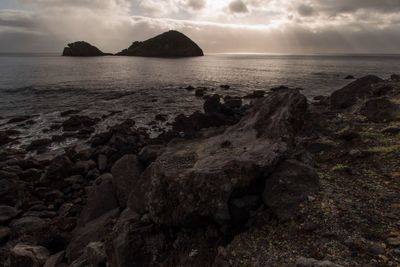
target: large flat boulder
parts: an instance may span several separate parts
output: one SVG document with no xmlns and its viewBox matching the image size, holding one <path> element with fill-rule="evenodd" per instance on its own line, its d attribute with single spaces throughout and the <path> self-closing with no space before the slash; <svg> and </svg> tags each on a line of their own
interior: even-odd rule
<svg viewBox="0 0 400 267">
<path fill-rule="evenodd" d="M 374 90 L 374 86 L 378 83 L 383 81 L 382 79 L 373 75 L 369 75 L 356 80 L 341 89 L 334 92 L 331 96 L 331 106 L 336 109 L 343 109 L 348 108 L 356 104 L 359 99 L 364 99 L 373 95 Z"/>
<path fill-rule="evenodd" d="M 296 90 L 287 89 L 278 91 L 259 101 L 239 123 L 226 129 L 223 133 L 208 137 L 170 144 L 162 155 L 147 169 L 138 182 L 138 186 L 132 191 L 129 203 L 131 209 L 138 212 L 148 212 L 152 221 L 164 225 L 190 225 L 212 220 L 224 224 L 230 221 L 229 200 L 246 195 L 252 190 L 256 190 L 261 195 L 263 188 L 258 185 L 268 177 L 292 146 L 297 132 L 302 128 L 307 107 L 307 99 Z"/>
</svg>

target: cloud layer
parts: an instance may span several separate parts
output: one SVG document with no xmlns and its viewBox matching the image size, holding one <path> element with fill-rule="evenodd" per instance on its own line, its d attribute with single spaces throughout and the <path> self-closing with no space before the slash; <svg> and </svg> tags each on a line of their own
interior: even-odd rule
<svg viewBox="0 0 400 267">
<path fill-rule="evenodd" d="M 14 9 L 5 9 L 0 2 L 0 52 L 60 52 L 66 43 L 78 40 L 87 40 L 107 52 L 116 52 L 129 46 L 132 41 L 145 39 L 169 29 L 180 30 L 199 43 L 206 52 L 250 52 L 293 53 L 400 53 L 400 0 L 311 0 L 305 1 L 295 0 L 80 0 L 15 0 Z"/>
</svg>

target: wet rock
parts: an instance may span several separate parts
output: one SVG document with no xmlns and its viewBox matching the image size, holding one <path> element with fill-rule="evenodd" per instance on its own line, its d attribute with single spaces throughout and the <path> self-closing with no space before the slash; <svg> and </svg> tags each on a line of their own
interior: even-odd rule
<svg viewBox="0 0 400 267">
<path fill-rule="evenodd" d="M 143 167 L 136 155 L 126 155 L 115 163 L 111 170 L 111 172 L 114 178 L 114 185 L 116 189 L 116 194 L 118 199 L 119 205 L 124 209 L 130 193 L 133 188 L 137 186 L 137 182 L 140 176 L 143 171 Z"/>
<path fill-rule="evenodd" d="M 9 122 L 6 123 L 17 123 L 26 121 L 32 117 L 30 116 L 17 116 L 19 117 L 15 117 L 7 121 Z"/>
<path fill-rule="evenodd" d="M 349 75 L 344 78 L 347 80 L 351 80 L 356 78 L 352 75 Z"/>
<path fill-rule="evenodd" d="M 118 202 L 114 188 L 113 177 L 111 174 L 104 174 L 98 178 L 93 186 L 92 186 L 88 195 L 87 203 L 83 209 L 80 220 L 80 224 L 83 225 L 101 216 L 106 213 L 119 207 Z"/>
<path fill-rule="evenodd" d="M 74 109 L 70 109 L 72 110 L 67 110 L 60 113 L 61 118 L 62 117 L 66 117 L 70 115 L 79 113 L 81 111 Z"/>
<path fill-rule="evenodd" d="M 250 98 L 248 99 L 255 98 L 261 98 L 265 96 L 266 92 L 263 90 L 257 90 L 253 91 L 254 92 L 248 94 L 245 96 L 243 97 L 246 98 Z"/>
<path fill-rule="evenodd" d="M 156 122 L 157 121 L 164 122 L 167 120 L 167 116 L 163 114 L 157 114 L 155 117 Z"/>
<path fill-rule="evenodd" d="M 129 208 L 140 213 L 144 210 L 148 210 L 151 220 L 159 224 L 170 225 L 177 225 L 198 224 L 208 218 L 223 224 L 230 221 L 229 207 L 228 202 L 233 193 L 238 194 L 244 194 L 253 186 L 270 173 L 292 144 L 294 136 L 302 127 L 307 104 L 306 98 L 296 90 L 282 90 L 272 94 L 256 105 L 252 111 L 237 124 L 228 128 L 221 134 L 199 139 L 170 144 L 165 151 L 145 172 L 141 178 L 143 182 L 139 187 L 134 187 L 129 200 Z M 229 139 L 233 145 L 226 149 L 221 149 L 220 144 Z"/>
<path fill-rule="evenodd" d="M 195 96 L 200 97 L 204 96 L 205 95 L 205 91 L 207 90 L 200 88 L 202 89 L 196 89 L 195 92 Z"/>
<path fill-rule="evenodd" d="M 22 244 L 18 244 L 11 249 L 10 257 L 11 267 L 20 267 L 24 266 L 37 267 L 43 266 L 46 262 L 50 255 L 49 251 L 45 247 L 39 246 L 30 245 Z"/>
<path fill-rule="evenodd" d="M 296 263 L 296 267 L 343 267 L 343 266 L 335 264 L 330 261 L 321 261 L 314 259 L 301 257 L 297 259 Z"/>
<path fill-rule="evenodd" d="M 190 85 L 185 88 L 185 89 L 189 91 L 191 91 L 195 90 L 195 87 L 194 87 Z"/>
<path fill-rule="evenodd" d="M 119 215 L 119 209 L 115 209 L 89 222 L 83 226 L 76 228 L 72 234 L 72 238 L 67 248 L 66 253 L 66 257 L 70 263 L 75 260 L 81 256 L 85 248 L 89 243 L 103 240 L 105 236 L 108 231 L 107 226 L 111 221 Z"/>
<path fill-rule="evenodd" d="M 394 103 L 387 97 L 380 98 L 376 98 L 366 101 L 365 105 L 361 109 L 359 113 L 367 117 L 367 119 L 373 122 L 379 123 L 388 122 L 398 119 L 400 116 L 400 106 Z"/>
<path fill-rule="evenodd" d="M 348 85 L 339 90 L 335 91 L 331 96 L 331 106 L 336 109 L 341 109 L 348 108 L 354 105 L 359 99 L 363 99 L 373 94 L 374 86 L 375 84 L 384 81 L 377 76 L 369 75 L 356 80 Z"/>
<path fill-rule="evenodd" d="M 12 139 L 11 139 L 7 133 L 3 131 L 0 131 L 0 146 L 10 143 L 12 141 L 14 140 Z"/>
<path fill-rule="evenodd" d="M 10 228 L 6 227 L 4 227 L 0 226 L 0 246 L 7 242 L 8 241 L 11 234 L 11 232 Z"/>
<path fill-rule="evenodd" d="M 65 252 L 66 251 L 62 251 L 50 256 L 47 260 L 44 266 L 42 267 L 57 267 L 61 266 L 59 264 L 64 260 Z"/>
<path fill-rule="evenodd" d="M 83 128 L 89 128 L 97 124 L 98 120 L 98 119 L 91 118 L 87 116 L 74 115 L 62 123 L 63 130 L 66 131 L 75 131 L 80 130 Z"/>
<path fill-rule="evenodd" d="M 0 203 L 2 203 L 8 205 L 15 205 L 17 201 L 18 197 L 18 192 L 19 187 L 16 182 L 18 178 L 17 174 L 12 176 L 14 177 L 10 178 L 1 179 L 3 172 L 0 171 Z"/>
<path fill-rule="evenodd" d="M 151 145 L 144 147 L 140 152 L 138 156 L 140 161 L 146 166 L 150 165 L 153 162 L 158 158 L 158 156 L 162 154 L 165 150 L 165 146 L 161 145 Z"/>
<path fill-rule="evenodd" d="M 220 102 L 220 96 L 216 94 L 214 94 L 212 95 L 206 99 L 203 105 L 203 106 L 205 113 L 209 113 L 218 112 L 220 111 L 222 106 Z"/>
<path fill-rule="evenodd" d="M 271 88 L 270 90 L 273 92 L 280 91 L 281 90 L 285 90 L 289 89 L 289 87 L 281 85 L 281 86 Z"/>
<path fill-rule="evenodd" d="M 47 192 L 45 195 L 45 200 L 48 202 L 52 202 L 57 199 L 64 198 L 64 193 L 58 190 L 54 190 Z"/>
<path fill-rule="evenodd" d="M 263 202 L 277 215 L 280 220 L 287 220 L 295 217 L 296 216 L 300 206 L 309 196 L 317 193 L 319 189 L 319 179 L 318 175 L 314 169 L 298 161 L 292 160 L 286 160 L 278 166 L 278 167 L 271 176 L 266 180 L 265 189 L 263 193 Z"/>
<path fill-rule="evenodd" d="M 241 108 L 242 104 L 242 100 L 238 98 L 230 98 L 232 99 L 228 99 L 224 101 L 224 107 L 228 108 L 229 109 L 237 109 Z"/>
<path fill-rule="evenodd" d="M 220 85 L 220 88 L 228 90 L 226 89 L 230 89 L 230 86 L 228 85 Z"/>
<path fill-rule="evenodd" d="M 394 75 L 391 75 L 391 80 L 394 81 L 400 81 L 400 75 L 396 74 L 392 74 Z"/>
<path fill-rule="evenodd" d="M 13 219 L 18 216 L 19 212 L 16 208 L 9 206 L 4 205 L 0 205 L 0 225 L 5 225 Z"/>
</svg>

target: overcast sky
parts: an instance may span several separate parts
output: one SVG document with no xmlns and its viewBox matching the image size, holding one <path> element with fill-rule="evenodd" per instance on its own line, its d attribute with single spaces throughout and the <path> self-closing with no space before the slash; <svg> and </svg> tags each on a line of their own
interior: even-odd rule
<svg viewBox="0 0 400 267">
<path fill-rule="evenodd" d="M 117 52 L 127 47 L 134 41 L 143 40 L 170 29 L 175 29 L 186 34 L 201 46 L 206 53 L 221 52 L 288 53 L 294 54 L 325 53 L 400 53 L 400 0 L 310 0 L 306 1 L 296 0 L 0 0 L 0 52 L 61 52 L 67 42 L 82 40 L 90 42 L 106 52 Z"/>
</svg>

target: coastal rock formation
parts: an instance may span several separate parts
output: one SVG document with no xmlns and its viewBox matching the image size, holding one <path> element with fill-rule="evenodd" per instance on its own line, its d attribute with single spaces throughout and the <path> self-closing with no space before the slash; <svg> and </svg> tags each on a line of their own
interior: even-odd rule
<svg viewBox="0 0 400 267">
<path fill-rule="evenodd" d="M 257 185 L 266 179 L 293 144 L 293 139 L 302 126 L 307 105 L 305 97 L 295 90 L 282 90 L 271 95 L 256 105 L 252 111 L 237 124 L 226 129 L 223 133 L 209 138 L 197 139 L 170 145 L 164 153 L 148 168 L 136 187 L 131 194 L 130 208 L 139 213 L 148 210 L 152 221 L 164 225 L 185 225 L 196 224 L 202 221 L 210 219 L 222 224 L 230 222 L 229 200 L 237 198 L 241 198 L 250 193 L 252 187 L 261 188 Z M 231 145 L 222 145 L 228 141 Z"/>
<path fill-rule="evenodd" d="M 202 56 L 204 55 L 202 49 L 194 42 L 189 38 L 180 32 L 171 30 L 148 40 L 141 42 L 136 41 L 128 48 L 116 54 L 122 56 L 158 57 L 165 57 L 169 58 L 180 57 L 191 57 Z"/>
<path fill-rule="evenodd" d="M 102 56 L 109 55 L 109 54 L 104 53 L 96 47 L 86 42 L 82 41 L 72 43 L 68 44 L 68 47 L 65 47 L 63 51 L 63 56 L 80 57 L 85 57 Z"/>
</svg>

